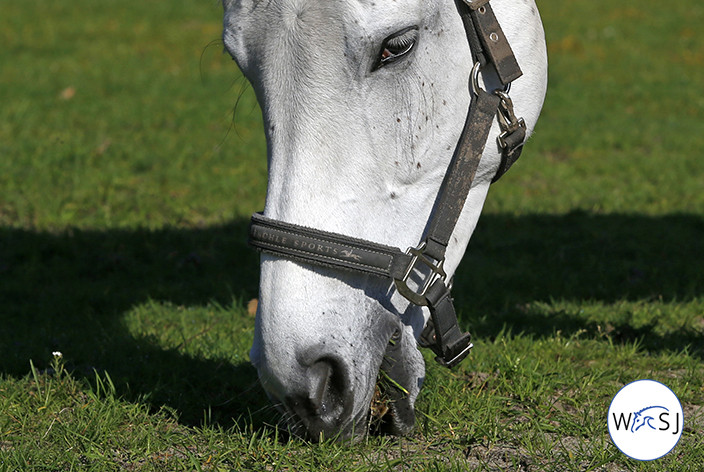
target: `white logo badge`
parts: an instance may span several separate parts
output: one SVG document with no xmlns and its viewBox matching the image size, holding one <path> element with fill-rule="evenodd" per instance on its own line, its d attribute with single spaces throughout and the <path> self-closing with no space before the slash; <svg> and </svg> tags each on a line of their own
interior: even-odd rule
<svg viewBox="0 0 704 472">
<path fill-rule="evenodd" d="M 666 386 L 659 382 L 651 380 L 637 380 L 623 387 L 612 400 L 608 413 L 608 429 L 613 442 L 623 453 L 634 459 L 645 461 L 657 459 L 669 453 L 675 446 L 681 437 L 684 424 L 683 410 L 677 396 Z"/>
</svg>

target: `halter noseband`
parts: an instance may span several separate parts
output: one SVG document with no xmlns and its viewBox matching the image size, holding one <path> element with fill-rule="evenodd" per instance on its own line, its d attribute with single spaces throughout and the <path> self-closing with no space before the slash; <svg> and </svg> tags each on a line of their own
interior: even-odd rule
<svg viewBox="0 0 704 472">
<path fill-rule="evenodd" d="M 425 239 L 416 248 L 410 248 L 405 252 L 395 247 L 271 219 L 258 212 L 252 215 L 249 244 L 262 251 L 304 263 L 360 272 L 391 279 L 399 293 L 416 305 L 429 307 L 431 318 L 420 336 L 419 345 L 433 349 L 438 362 L 447 367 L 453 367 L 466 357 L 472 347 L 470 334 L 460 330 L 443 266 L 446 250 L 472 184 L 494 119 L 497 115 L 502 132 L 497 141 L 502 151 L 501 162 L 493 181 L 498 180 L 519 157 L 526 135 L 524 120 L 516 118 L 508 93 L 511 83 L 523 74 L 506 38 L 487 0 L 454 0 L 463 23 L 475 65 L 470 79 L 472 95 L 468 115 L 439 192 L 439 197 L 429 223 Z M 489 93 L 478 86 L 478 72 L 486 67 L 492 67 L 505 89 Z"/>
</svg>

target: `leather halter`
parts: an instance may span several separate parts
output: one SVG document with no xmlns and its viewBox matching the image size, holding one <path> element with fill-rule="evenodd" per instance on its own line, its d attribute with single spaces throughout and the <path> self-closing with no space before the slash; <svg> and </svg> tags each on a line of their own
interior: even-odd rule
<svg viewBox="0 0 704 472">
<path fill-rule="evenodd" d="M 396 289 L 414 305 L 429 307 L 431 317 L 420 337 L 419 344 L 434 351 L 438 362 L 448 367 L 453 367 L 466 357 L 472 347 L 470 334 L 460 330 L 443 266 L 446 250 L 472 184 L 494 120 L 497 115 L 502 132 L 497 141 L 502 152 L 501 163 L 493 181 L 502 176 L 519 156 L 526 136 L 525 122 L 515 117 L 508 90 L 512 81 L 520 77 L 522 73 L 508 42 L 487 0 L 454 0 L 464 26 L 475 66 L 470 79 L 472 94 L 468 115 L 439 192 L 439 197 L 431 217 L 426 236 L 419 246 L 405 251 L 395 247 L 271 219 L 257 212 L 252 216 L 249 243 L 259 250 L 299 262 L 365 273 L 393 280 Z M 491 93 L 479 88 L 477 77 L 480 69 L 484 71 L 490 67 L 505 88 Z"/>
</svg>

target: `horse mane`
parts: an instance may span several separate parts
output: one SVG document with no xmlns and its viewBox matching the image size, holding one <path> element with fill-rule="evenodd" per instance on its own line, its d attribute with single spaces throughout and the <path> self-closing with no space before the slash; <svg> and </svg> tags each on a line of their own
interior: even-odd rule
<svg viewBox="0 0 704 472">
<path fill-rule="evenodd" d="M 644 408 L 637 412 L 635 412 L 635 415 L 638 416 L 642 414 L 642 412 L 648 409 L 653 408 L 662 408 L 667 410 L 667 408 L 662 406 L 651 406 Z"/>
</svg>

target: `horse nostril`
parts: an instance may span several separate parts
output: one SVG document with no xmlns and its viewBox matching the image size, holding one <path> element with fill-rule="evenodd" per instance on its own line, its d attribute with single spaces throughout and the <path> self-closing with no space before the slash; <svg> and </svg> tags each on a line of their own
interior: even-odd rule
<svg viewBox="0 0 704 472">
<path fill-rule="evenodd" d="M 319 441 L 325 438 L 345 437 L 354 431 L 355 424 L 363 420 L 354 416 L 355 399 L 353 389 L 352 366 L 347 363 L 345 359 L 324 345 L 316 345 L 299 354 L 299 360 L 295 377 L 291 376 L 292 381 L 290 387 L 289 394 L 280 396 L 285 414 L 285 419 L 294 434 L 303 436 L 313 441 Z"/>
<path fill-rule="evenodd" d="M 351 391 L 344 364 L 330 357 L 323 357 L 312 364 L 307 370 L 308 384 L 308 401 L 312 414 L 323 419 L 336 419 L 351 400 Z"/>
<path fill-rule="evenodd" d="M 286 402 L 288 406 L 305 427 L 310 438 L 317 441 L 320 437 L 332 437 L 349 426 L 353 405 L 353 393 L 350 385 L 351 381 L 348 376 L 349 370 L 342 361 L 329 356 L 324 356 L 315 361 L 305 370 L 306 384 L 306 390 L 300 394 L 287 397 Z"/>
<path fill-rule="evenodd" d="M 324 415 L 329 406 L 325 403 L 329 400 L 329 391 L 333 373 L 333 366 L 327 361 L 323 360 L 315 363 L 308 369 L 308 373 L 310 389 L 308 398 L 314 413 L 320 416 Z"/>
</svg>

